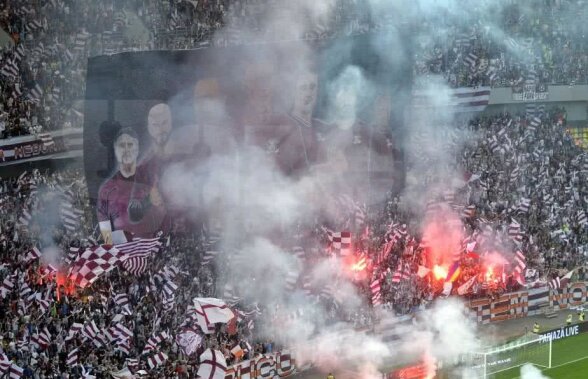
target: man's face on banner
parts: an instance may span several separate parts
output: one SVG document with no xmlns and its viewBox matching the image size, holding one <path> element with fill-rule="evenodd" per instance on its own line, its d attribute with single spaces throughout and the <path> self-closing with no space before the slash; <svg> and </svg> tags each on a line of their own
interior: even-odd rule
<svg viewBox="0 0 588 379">
<path fill-rule="evenodd" d="M 117 161 L 120 165 L 128 165 L 136 163 L 138 157 L 139 151 L 139 144 L 137 139 L 127 134 L 122 134 L 115 142 L 114 146 L 114 150 Z"/>
<path fill-rule="evenodd" d="M 168 106 L 164 104 L 158 104 L 149 110 L 148 119 L 148 131 L 154 142 L 156 144 L 161 147 L 165 145 L 168 139 L 172 129 L 171 112 Z"/>
<path fill-rule="evenodd" d="M 318 89 L 318 78 L 316 74 L 308 73 L 310 74 L 305 74 L 300 77 L 297 82 L 293 110 L 295 113 L 310 114 L 314 109 L 317 97 Z"/>
</svg>

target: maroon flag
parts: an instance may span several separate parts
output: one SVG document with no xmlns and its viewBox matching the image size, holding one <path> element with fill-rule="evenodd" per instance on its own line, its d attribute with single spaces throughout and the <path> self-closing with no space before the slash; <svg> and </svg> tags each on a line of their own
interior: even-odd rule
<svg viewBox="0 0 588 379">
<path fill-rule="evenodd" d="M 71 278 L 78 286 L 83 287 L 93 283 L 96 280 L 103 274 L 112 270 L 120 260 L 120 255 L 117 249 L 108 245 L 101 246 L 96 246 L 88 249 L 77 258 L 71 270 Z"/>
</svg>

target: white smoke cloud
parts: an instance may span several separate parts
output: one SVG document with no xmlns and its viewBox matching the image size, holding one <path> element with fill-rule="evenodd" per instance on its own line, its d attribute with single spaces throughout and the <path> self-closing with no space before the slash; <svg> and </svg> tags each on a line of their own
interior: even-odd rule
<svg viewBox="0 0 588 379">
<path fill-rule="evenodd" d="M 222 155 L 214 153 L 205 163 L 175 164 L 167 170 L 162 181 L 166 198 L 173 199 L 174 206 L 195 209 L 194 217 L 200 217 L 202 209 L 216 217 L 223 227 L 224 260 L 240 257 L 228 263 L 228 274 L 223 276 L 219 289 L 226 284 L 241 289 L 243 298 L 265 304 L 270 310 L 259 330 L 260 335 L 275 338 L 295 351 L 300 363 L 311 361 L 323 369 L 345 366 L 351 362 L 364 362 L 356 370 L 365 378 L 379 378 L 378 367 L 407 357 L 424 361 L 433 375 L 438 361 L 455 362 L 461 354 L 475 350 L 480 346 L 474 323 L 469 320 L 460 301 L 452 299 L 438 302 L 411 325 L 399 327 L 402 337 L 391 347 L 377 336 L 351 330 L 350 325 L 332 325 L 330 311 L 317 306 L 302 292 L 288 290 L 285 280 L 289 275 L 297 276 L 304 272 L 302 264 L 281 246 L 300 220 L 309 221 L 328 206 L 329 201 L 341 188 L 334 185 L 335 166 L 318 167 L 302 180 L 287 179 L 276 168 L 270 156 L 260 149 L 231 146 Z M 456 155 L 464 141 L 473 137 L 456 130 L 450 92 L 445 78 L 430 76 L 421 81 L 421 102 L 417 110 L 407 109 L 406 138 L 402 142 L 408 160 L 407 184 L 403 199 L 404 208 L 421 213 L 428 199 L 464 184 L 456 167 Z M 446 14 L 450 20 L 474 18 L 487 4 L 477 5 L 479 10 L 463 7 L 459 1 L 449 0 L 386 1 L 370 0 L 368 12 L 376 19 L 386 14 L 402 14 L 404 19 L 385 32 L 370 38 L 371 46 L 385 65 L 397 65 L 411 60 L 410 40 L 405 40 L 400 29 L 424 16 L 428 16 L 427 32 L 420 36 L 424 44 L 431 43 L 435 33 L 448 33 L 450 28 L 435 15 Z M 357 64 L 351 62 L 349 46 L 344 43 L 326 51 L 326 65 L 339 70 L 326 85 L 329 119 L 334 120 L 342 130 L 354 124 L 379 87 L 377 80 L 368 77 Z M 291 40 L 303 38 L 308 32 L 308 23 L 327 23 L 335 1 L 315 1 L 305 0 L 274 8 L 261 19 L 259 28 L 239 31 L 253 43 L 257 40 Z M 315 286 L 335 285 L 335 296 L 341 300 L 340 311 L 350 312 L 365 306 L 365 296 L 358 293 L 357 287 L 341 274 L 342 263 L 324 258 L 316 261 L 310 273 L 310 279 Z M 264 62 L 272 72 L 283 62 L 290 62 L 284 67 L 296 69 L 281 71 L 270 80 L 272 88 L 291 88 L 298 74 L 312 71 L 307 59 L 311 55 L 312 47 L 301 45 L 279 60 L 269 50 L 252 46 L 250 52 L 257 62 Z M 202 117 L 215 120 L 231 119 L 222 104 L 203 107 Z M 278 330 L 271 321 L 287 317 L 289 321 Z M 399 104 L 410 99 L 410 93 L 399 93 Z M 456 244 L 462 236 L 458 233 L 448 244 Z M 219 39 L 229 29 L 239 26 L 230 25 L 218 34 Z M 500 36 L 500 28 L 493 25 L 492 33 Z M 380 317 L 387 319 L 395 317 L 384 312 Z M 424 177 L 424 172 L 434 172 L 434 177 Z M 229 251 L 236 249 L 238 254 L 230 255 Z"/>
<path fill-rule="evenodd" d="M 520 373 L 521 371 L 521 379 L 549 379 L 549 377 L 542 374 L 541 370 L 531 364 L 526 364 L 521 367 Z"/>
</svg>

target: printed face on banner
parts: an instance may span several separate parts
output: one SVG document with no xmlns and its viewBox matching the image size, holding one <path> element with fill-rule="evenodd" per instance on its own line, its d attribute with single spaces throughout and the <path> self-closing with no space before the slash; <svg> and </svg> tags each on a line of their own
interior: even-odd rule
<svg viewBox="0 0 588 379">
<path fill-rule="evenodd" d="M 311 73 L 300 75 L 297 82 L 292 113 L 306 116 L 311 115 L 316 104 L 318 93 L 318 75 Z"/>
<path fill-rule="evenodd" d="M 114 146 L 114 150 L 117 162 L 121 165 L 127 165 L 136 164 L 139 153 L 139 143 L 137 139 L 127 134 L 122 134 L 115 142 Z"/>
<path fill-rule="evenodd" d="M 286 177 L 297 179 L 321 165 L 329 172 L 329 182 L 339 182 L 344 191 L 361 193 L 387 192 L 394 177 L 392 158 L 389 152 L 392 141 L 388 132 L 390 112 L 389 96 L 370 99 L 346 80 L 341 81 L 334 92 L 329 82 L 340 76 L 330 73 L 324 84 L 316 73 L 324 70 L 280 59 L 241 59 L 242 65 L 235 70 L 235 52 L 220 50 L 142 54 L 140 59 L 130 59 L 132 55 L 116 57 L 117 66 L 96 60 L 95 73 L 89 72 L 87 91 L 94 94 L 87 99 L 84 133 L 84 158 L 90 196 L 101 210 L 100 221 L 111 220 L 114 229 L 125 228 L 143 238 L 165 228 L 170 230 L 177 220 L 204 219 L 207 212 L 192 200 L 205 194 L 206 184 L 196 188 L 188 210 L 185 202 L 165 193 L 162 181 L 170 168 L 187 171 L 205 168 L 210 159 L 231 156 L 244 147 L 256 147 L 265 152 L 269 163 Z M 121 165 L 136 165 L 136 173 L 126 182 L 116 176 Z M 113 141 L 122 127 L 135 129 L 137 137 L 125 136 Z M 373 124 L 385 132 L 375 135 L 367 128 Z M 357 183 L 370 183 L 370 192 L 362 187 L 355 189 Z M 112 78 L 105 78 L 105 73 L 112 72 Z M 279 52 L 268 57 L 283 57 Z M 329 113 L 334 105 L 334 115 Z"/>
<path fill-rule="evenodd" d="M 171 111 L 168 105 L 164 104 L 158 104 L 149 110 L 148 119 L 148 130 L 154 144 L 158 148 L 163 148 L 168 140 L 172 129 L 172 120 Z"/>
</svg>

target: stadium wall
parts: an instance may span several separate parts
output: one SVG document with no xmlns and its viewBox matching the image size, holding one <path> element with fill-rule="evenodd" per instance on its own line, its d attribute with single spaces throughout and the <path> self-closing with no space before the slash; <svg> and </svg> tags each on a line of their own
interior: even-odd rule
<svg viewBox="0 0 588 379">
<path fill-rule="evenodd" d="M 479 323 L 484 324 L 536 315 L 541 313 L 545 305 L 560 309 L 566 309 L 570 307 L 579 306 L 587 302 L 588 282 L 576 282 L 557 290 L 553 290 L 548 287 L 535 288 L 527 290 L 504 294 L 494 301 L 487 298 L 471 300 L 469 304 L 471 315 Z"/>
</svg>

